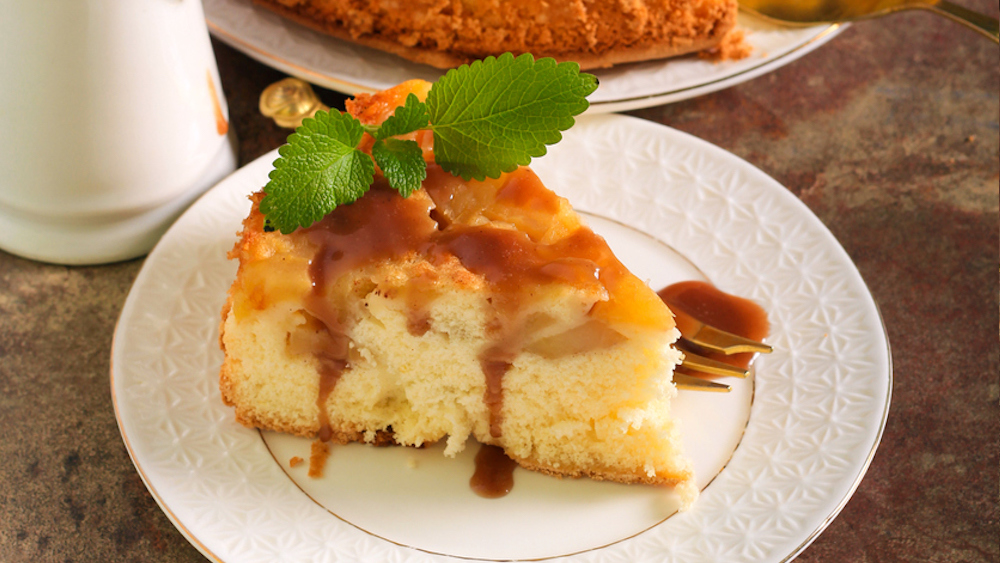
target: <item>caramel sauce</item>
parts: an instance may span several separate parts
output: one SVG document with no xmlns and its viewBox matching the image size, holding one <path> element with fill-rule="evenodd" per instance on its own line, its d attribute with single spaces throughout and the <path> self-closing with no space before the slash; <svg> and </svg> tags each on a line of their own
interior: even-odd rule
<svg viewBox="0 0 1000 563">
<path fill-rule="evenodd" d="M 346 326 L 349 321 L 341 316 L 345 309 L 328 292 L 330 285 L 344 272 L 373 261 L 399 258 L 419 247 L 437 227 L 428 215 L 429 207 L 414 200 L 403 199 L 382 181 L 376 183 L 366 195 L 353 203 L 339 207 L 320 221 L 303 231 L 308 240 L 318 248 L 309 265 L 311 292 L 305 299 L 306 311 L 322 323 L 321 337 L 313 351 L 319 362 L 319 393 L 317 397 L 320 424 L 318 436 L 324 442 L 332 436 L 326 404 L 342 374 L 349 366 L 350 339 L 346 334 Z"/>
<path fill-rule="evenodd" d="M 329 452 L 329 446 L 325 441 L 317 440 L 311 443 L 309 465 L 307 475 L 312 478 L 318 478 L 322 477 Z"/>
<path fill-rule="evenodd" d="M 319 390 L 317 400 L 317 404 L 319 408 L 319 417 L 320 427 L 317 435 L 320 440 L 327 441 L 332 437 L 332 431 L 327 410 L 325 405 L 341 376 L 343 372 L 349 365 L 346 359 L 335 358 L 325 353 L 319 353 L 320 363 L 319 373 L 320 377 Z"/>
<path fill-rule="evenodd" d="M 333 281 L 341 274 L 347 271 L 375 261 L 398 259 L 411 252 L 415 252 L 437 231 L 436 224 L 429 216 L 430 204 L 426 199 L 402 198 L 380 177 L 363 197 L 350 204 L 340 206 L 320 221 L 305 230 L 305 235 L 319 248 L 310 266 L 310 272 L 316 291 L 325 291 L 327 283 Z"/>
<path fill-rule="evenodd" d="M 532 215 L 541 214 L 548 219 L 560 211 L 562 199 L 550 190 L 538 190 L 537 178 L 527 175 L 514 175 L 497 191 L 495 202 L 501 206 L 512 207 Z"/>
<path fill-rule="evenodd" d="M 575 230 L 549 244 L 539 242 L 551 226 L 553 216 L 565 202 L 546 189 L 531 171 L 523 168 L 492 183 L 464 182 L 431 163 L 422 193 L 403 199 L 379 177 L 369 192 L 352 204 L 342 205 L 312 226 L 299 231 L 316 250 L 308 268 L 312 289 L 305 299 L 306 311 L 321 324 L 313 351 L 320 364 L 320 391 L 317 402 L 320 412 L 320 439 L 327 440 L 332 436 L 325 406 L 342 373 L 350 367 L 350 344 L 346 328 L 354 321 L 345 317 L 344 291 L 331 291 L 341 274 L 380 261 L 412 258 L 440 266 L 453 259 L 486 282 L 495 317 L 490 324 L 493 342 L 480 352 L 480 361 L 488 386 L 483 400 L 489 406 L 491 435 L 501 435 L 502 380 L 522 346 L 523 327 L 516 311 L 537 285 L 557 281 L 606 291 L 606 283 L 620 279 L 623 269 L 600 237 L 575 223 L 568 226 Z M 402 291 L 409 310 L 408 331 L 418 337 L 430 330 L 429 304 L 434 300 L 434 277 L 414 278 Z M 510 217 L 520 230 L 482 223 L 490 213 L 500 221 Z"/>
<path fill-rule="evenodd" d="M 512 366 L 509 361 L 502 359 L 506 354 L 491 349 L 481 355 L 480 364 L 486 379 L 486 390 L 484 398 L 484 402 L 488 409 L 490 435 L 498 439 L 502 434 L 502 415 L 503 391 L 502 385 L 503 377 Z"/>
<path fill-rule="evenodd" d="M 496 498 L 503 497 L 513 489 L 513 472 L 517 465 L 514 461 L 507 457 L 502 448 L 496 446 L 481 444 L 475 459 L 475 471 L 470 480 L 470 486 L 477 495 L 486 498 Z"/>
<path fill-rule="evenodd" d="M 753 301 L 723 292 L 710 283 L 699 281 L 684 281 L 665 287 L 657 293 L 674 313 L 678 329 L 683 335 L 692 333 L 692 319 L 731 333 L 758 341 L 764 340 L 769 332 L 769 324 L 765 310 Z M 680 350 L 695 353 L 725 363 L 743 368 L 747 368 L 755 355 L 750 353 L 727 355 L 695 347 L 680 339 L 674 346 Z M 687 368 L 679 367 L 678 371 L 685 372 Z"/>
<path fill-rule="evenodd" d="M 532 241 L 524 232 L 487 227 L 467 227 L 463 226 L 441 233 L 431 251 L 432 257 L 445 254 L 457 257 L 466 269 L 483 277 L 491 286 L 493 303 L 496 313 L 494 343 L 479 353 L 479 358 L 487 386 L 484 401 L 488 409 L 490 433 L 496 439 L 502 435 L 503 378 L 522 349 L 524 330 L 514 320 L 520 301 L 526 297 L 526 291 L 538 284 L 558 280 L 578 285 L 598 283 L 600 267 L 590 257 L 598 240 L 603 247 L 603 241 L 587 230 L 551 245 L 542 245 Z"/>
<path fill-rule="evenodd" d="M 520 288 L 555 281 L 562 281 L 578 286 L 599 283 L 601 268 L 597 261 L 601 259 L 598 248 L 604 244 L 603 239 L 588 231 L 578 231 L 569 237 L 549 245 L 540 244 L 532 240 L 523 232 L 486 226 L 463 227 L 454 228 L 439 235 L 430 253 L 433 258 L 443 254 L 456 256 L 465 268 L 484 277 L 493 288 L 496 295 L 502 298 L 511 297 L 511 306 L 516 306 L 525 292 Z"/>
</svg>

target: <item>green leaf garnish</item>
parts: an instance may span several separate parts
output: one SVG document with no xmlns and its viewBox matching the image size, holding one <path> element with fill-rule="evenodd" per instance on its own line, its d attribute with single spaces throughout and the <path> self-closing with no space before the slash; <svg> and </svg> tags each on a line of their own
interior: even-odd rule
<svg viewBox="0 0 1000 563">
<path fill-rule="evenodd" d="M 426 165 L 417 142 L 395 138 L 424 128 L 433 131 L 435 160 L 444 170 L 468 179 L 496 178 L 546 153 L 546 146 L 561 141 L 561 132 L 573 126 L 574 118 L 588 108 L 586 97 L 597 88 L 597 79 L 581 72 L 575 63 L 558 63 L 552 59 L 535 60 L 529 53 L 516 58 L 508 52 L 450 70 L 432 87 L 424 104 L 412 92 L 401 106 L 379 126 L 364 126 L 352 116 L 335 111 L 317 112 L 313 118 L 306 119 L 280 150 L 259 208 L 270 224 L 286 235 L 300 226 L 310 226 L 340 205 L 353 202 L 369 190 L 375 176 L 373 158 L 392 187 L 407 197 L 419 188 L 426 176 Z M 370 156 L 357 148 L 366 131 L 375 139 Z"/>
<path fill-rule="evenodd" d="M 399 192 L 403 197 L 407 197 L 420 188 L 421 184 L 426 177 L 426 163 L 423 158 L 422 149 L 415 141 L 394 139 L 390 138 L 376 143 L 372 146 L 372 156 L 383 172 L 391 187 Z"/>
<path fill-rule="evenodd" d="M 444 169 L 465 179 L 495 177 L 529 163 L 531 158 L 545 155 L 547 145 L 561 141 L 561 132 L 573 126 L 575 116 L 588 108 L 586 97 L 596 89 L 597 83 L 593 76 L 580 73 L 577 63 L 557 63 L 551 58 L 535 61 L 528 53 L 515 58 L 508 52 L 495 59 L 491 57 L 450 71 L 436 83 L 427 96 L 427 104 L 433 125 L 435 159 Z"/>
<path fill-rule="evenodd" d="M 374 178 L 374 164 L 369 156 L 356 148 L 365 132 L 360 122 L 349 115 L 336 112 L 324 112 L 313 119 L 307 119 L 278 151 L 280 156 L 274 163 L 260 208 L 269 221 L 284 234 L 289 234 L 300 226 L 308 226 L 321 219 L 338 205 L 355 201 L 368 190 Z"/>
<path fill-rule="evenodd" d="M 392 116 L 388 117 L 378 128 L 374 138 L 380 140 L 426 128 L 429 123 L 429 118 L 427 105 L 420 101 L 415 94 L 411 93 L 407 96 L 404 105 L 397 108 Z"/>
</svg>

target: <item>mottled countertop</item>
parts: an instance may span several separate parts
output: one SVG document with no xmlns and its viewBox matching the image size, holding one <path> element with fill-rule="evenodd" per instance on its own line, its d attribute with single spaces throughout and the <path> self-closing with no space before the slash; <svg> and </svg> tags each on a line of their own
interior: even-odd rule
<svg viewBox="0 0 1000 563">
<path fill-rule="evenodd" d="M 796 560 L 804 562 L 994 562 L 999 560 L 1000 429 L 998 236 L 1000 51 L 995 44 L 933 14 L 912 12 L 854 25 L 806 57 L 750 82 L 687 101 L 631 112 L 635 116 L 686 131 L 732 152 L 767 172 L 797 196 L 826 224 L 854 260 L 879 305 L 891 343 L 894 378 L 892 405 L 884 437 L 865 479 L 839 516 Z M 0 252 L 0 547 L 2 562 L 199 562 L 205 559 L 172 525 L 150 495 L 128 457 L 117 427 L 108 384 L 113 326 L 143 260 L 93 267 L 64 267 L 33 262 Z M 288 134 L 257 113 L 257 97 L 264 87 L 284 76 L 221 44 L 213 42 L 243 164 L 280 145 Z M 996 17 L 996 1 L 965 2 Z M 343 96 L 320 89 L 327 104 L 343 107 Z"/>
</svg>

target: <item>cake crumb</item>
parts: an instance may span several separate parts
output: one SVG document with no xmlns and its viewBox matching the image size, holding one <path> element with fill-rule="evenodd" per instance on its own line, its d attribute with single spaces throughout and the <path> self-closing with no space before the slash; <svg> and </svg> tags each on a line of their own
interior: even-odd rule
<svg viewBox="0 0 1000 563">
<path fill-rule="evenodd" d="M 308 476 L 314 478 L 322 477 L 324 468 L 329 452 L 329 446 L 324 441 L 317 440 L 312 443 L 309 464 Z"/>
<path fill-rule="evenodd" d="M 739 28 L 734 28 L 714 47 L 703 51 L 698 54 L 699 58 L 706 59 L 716 62 L 731 60 L 740 60 L 749 56 L 753 49 L 751 45 L 746 41 L 744 29 Z"/>
<path fill-rule="evenodd" d="M 302 457 L 297 456 L 293 456 L 289 461 L 289 466 L 293 468 L 298 466 L 299 465 L 304 461 Z"/>
<path fill-rule="evenodd" d="M 406 458 L 406 466 L 410 469 L 416 469 L 418 465 L 417 459 L 412 456 L 410 456 Z"/>
</svg>

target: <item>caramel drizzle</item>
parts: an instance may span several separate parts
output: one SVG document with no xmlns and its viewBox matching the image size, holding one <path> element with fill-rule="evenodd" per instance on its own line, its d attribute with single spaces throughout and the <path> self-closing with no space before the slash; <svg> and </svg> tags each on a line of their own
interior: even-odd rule
<svg viewBox="0 0 1000 563">
<path fill-rule="evenodd" d="M 495 438 L 502 437 L 503 377 L 512 366 L 511 362 L 505 360 L 489 359 L 493 355 L 488 352 L 480 356 L 480 364 L 486 380 L 486 389 L 484 397 L 484 402 L 488 410 L 490 435 Z"/>
<path fill-rule="evenodd" d="M 321 322 L 326 332 L 322 349 L 314 351 L 320 363 L 320 391 L 317 402 L 320 412 L 320 439 L 329 439 L 332 434 L 326 405 L 344 371 L 350 368 L 350 342 L 344 326 L 353 321 L 340 317 L 345 308 L 332 301 L 328 289 L 343 272 L 378 261 L 400 259 L 410 255 L 439 265 L 455 258 L 469 271 L 482 277 L 489 284 L 495 318 L 492 324 L 493 342 L 482 351 L 479 358 L 486 381 L 484 401 L 488 408 L 491 436 L 501 437 L 504 374 L 509 371 L 523 344 L 517 314 L 522 299 L 538 284 L 559 280 L 582 285 L 604 282 L 610 254 L 602 239 L 587 229 L 579 229 L 569 236 L 548 246 L 531 240 L 524 231 L 454 223 L 441 212 L 441 205 L 448 205 L 462 184 L 432 165 L 424 186 L 434 199 L 423 197 L 402 198 L 380 178 L 366 195 L 352 204 L 342 206 L 303 232 L 317 249 L 309 268 L 312 290 L 306 300 L 306 311 Z M 529 170 L 512 173 L 499 195 L 515 199 L 516 206 L 533 206 L 548 211 L 554 197 Z M 416 279 L 403 292 L 410 311 L 408 330 L 416 336 L 430 329 L 429 304 L 433 299 L 430 280 Z"/>
<path fill-rule="evenodd" d="M 677 316 L 677 328 L 684 335 L 688 333 L 689 327 L 686 316 L 711 326 L 752 340 L 763 341 L 769 335 L 769 324 L 766 313 L 761 306 L 750 300 L 723 292 L 708 282 L 698 281 L 683 281 L 668 286 L 656 292 L 659 296 Z M 682 339 L 674 344 L 679 350 L 694 353 L 741 368 L 748 368 L 755 355 L 751 353 L 740 353 L 728 355 L 697 347 Z M 689 369 L 683 366 L 678 366 L 677 370 L 682 373 L 690 373 Z"/>
<path fill-rule="evenodd" d="M 319 410 L 319 425 L 318 438 L 324 442 L 329 441 L 333 435 L 326 404 L 344 371 L 349 368 L 349 355 L 350 341 L 336 311 L 330 305 L 324 294 L 327 264 L 336 260 L 336 251 L 328 246 L 323 246 L 318 254 L 323 256 L 312 261 L 309 270 L 312 286 L 312 290 L 305 300 L 306 311 L 322 323 L 320 338 L 321 344 L 313 352 L 319 363 L 319 390 L 317 398 L 317 406 Z"/>
<path fill-rule="evenodd" d="M 318 249 L 309 266 L 309 272 L 312 288 L 305 301 L 306 311 L 321 322 L 325 331 L 323 342 L 314 352 L 320 364 L 319 371 L 320 381 L 317 399 L 320 426 L 318 436 L 324 442 L 332 437 L 332 430 L 326 405 L 344 371 L 350 368 L 350 340 L 346 333 L 348 319 L 340 318 L 344 307 L 339 307 L 328 295 L 329 285 L 344 272 L 371 262 L 396 258 L 406 254 L 423 241 L 427 232 L 434 230 L 434 222 L 428 218 L 428 210 L 409 203 L 385 185 L 384 181 L 375 185 L 364 198 L 339 209 L 303 232 Z"/>
<path fill-rule="evenodd" d="M 482 444 L 475 458 L 475 471 L 470 480 L 470 486 L 477 495 L 486 498 L 496 498 L 503 497 L 513 489 L 513 473 L 517 464 L 506 455 L 503 449 L 496 446 Z"/>
</svg>

